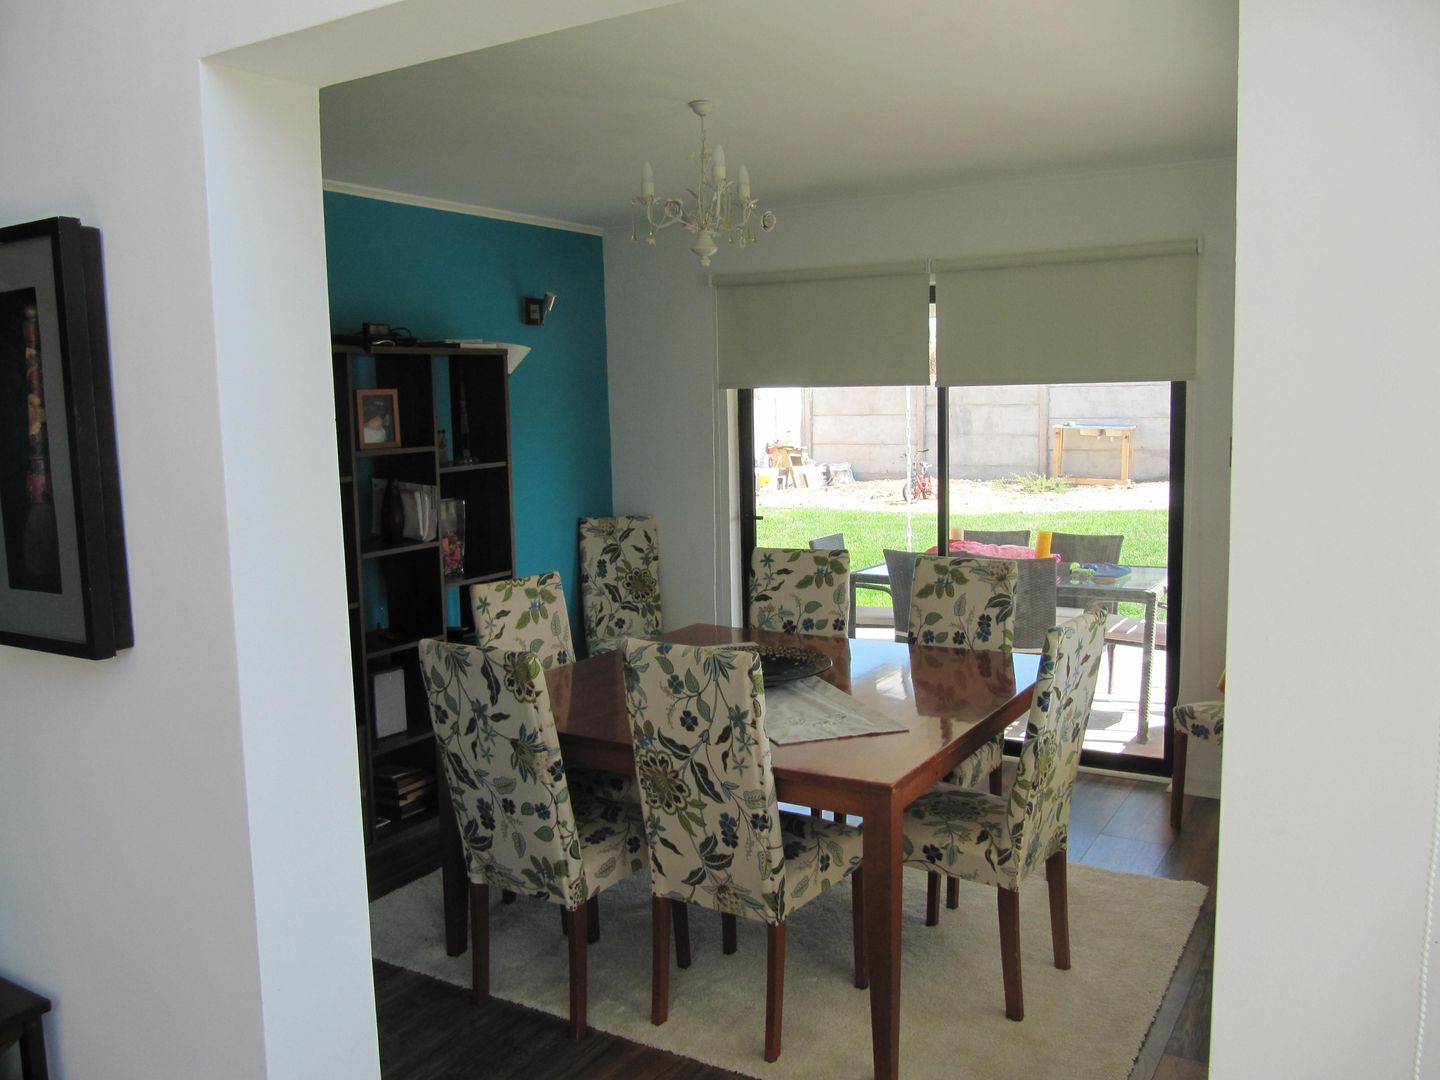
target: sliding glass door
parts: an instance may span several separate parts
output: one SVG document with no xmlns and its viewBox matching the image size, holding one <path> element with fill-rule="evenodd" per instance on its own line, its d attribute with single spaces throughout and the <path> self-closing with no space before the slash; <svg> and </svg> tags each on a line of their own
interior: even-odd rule
<svg viewBox="0 0 1440 1080">
<path fill-rule="evenodd" d="M 1111 627 L 1084 754 L 1085 763 L 1154 774 L 1166 772 L 1169 758 L 1166 720 L 1178 674 L 1179 581 L 1185 386 L 1184 382 L 953 387 L 775 388 L 738 391 L 742 519 L 740 581 L 754 546 L 801 547 L 837 533 L 851 554 L 852 572 L 884 578 L 884 550 L 966 552 L 1027 557 L 1048 532 L 1061 576 L 1057 615 L 1099 601 L 1109 608 Z M 888 590 L 861 587 L 857 595 L 856 636 L 892 638 L 897 624 Z M 1024 735 L 1022 723 L 1009 733 L 1017 740 Z"/>
</svg>

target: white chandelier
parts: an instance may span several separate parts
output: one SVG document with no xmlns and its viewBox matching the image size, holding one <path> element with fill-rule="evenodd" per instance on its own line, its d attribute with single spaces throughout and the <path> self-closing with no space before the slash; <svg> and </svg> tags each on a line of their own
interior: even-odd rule
<svg viewBox="0 0 1440 1080">
<path fill-rule="evenodd" d="M 717 144 L 712 150 L 708 147 L 705 120 L 714 105 L 709 100 L 694 100 L 687 104 L 700 119 L 701 140 L 698 156 L 700 165 L 698 189 L 685 189 L 694 203 L 688 207 L 680 198 L 656 198 L 653 172 L 649 162 L 645 162 L 642 173 L 641 194 L 633 200 L 633 206 L 643 209 L 647 223 L 646 243 L 654 246 L 658 230 L 680 223 L 695 238 L 690 248 L 699 258 L 701 266 L 708 267 L 717 248 L 716 238 L 722 234 L 729 243 L 743 248 L 757 242 L 751 222 L 758 217 L 761 232 L 772 231 L 776 224 L 776 215 L 771 211 L 757 212 L 758 200 L 752 198 L 749 174 L 744 164 L 739 168 L 736 182 L 728 179 L 723 148 Z M 631 241 L 636 239 L 633 207 Z"/>
</svg>

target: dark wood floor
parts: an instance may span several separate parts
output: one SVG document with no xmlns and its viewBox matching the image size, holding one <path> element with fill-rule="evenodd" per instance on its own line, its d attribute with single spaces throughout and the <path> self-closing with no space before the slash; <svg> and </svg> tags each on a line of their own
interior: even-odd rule
<svg viewBox="0 0 1440 1080">
<path fill-rule="evenodd" d="M 375 976 L 382 1075 L 389 1080 L 470 1080 L 474 1078 L 528 1080 L 581 1076 L 591 1080 L 665 1080 L 683 1078 L 718 1080 L 738 1075 L 596 1031 L 579 1043 L 567 1039 L 564 1020 L 496 999 L 477 1011 L 464 989 L 376 961 Z M 1212 887 L 1130 1080 L 1194 1080 L 1207 1077 L 1218 807 L 1213 800 L 1187 799 L 1185 827 L 1178 836 L 1168 828 L 1168 793 L 1161 784 L 1082 772 L 1072 809 L 1070 860 L 1127 872 L 1199 881 Z"/>
</svg>

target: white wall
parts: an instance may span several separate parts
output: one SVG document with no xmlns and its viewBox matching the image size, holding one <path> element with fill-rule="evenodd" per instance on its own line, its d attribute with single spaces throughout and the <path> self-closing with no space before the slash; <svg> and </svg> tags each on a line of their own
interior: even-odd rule
<svg viewBox="0 0 1440 1080">
<path fill-rule="evenodd" d="M 1211 1075 L 1219 1080 L 1266 1077 L 1440 1076 L 1433 1014 L 1426 1068 L 1413 1071 L 1440 722 L 1433 686 L 1439 585 L 1425 555 L 1436 517 L 1432 415 L 1440 386 L 1435 316 L 1440 287 L 1440 65 L 1440 7 L 1431 0 L 1358 5 L 1279 2 L 1240 5 L 1235 431 L 1227 733 L 1221 825 Z M 1387 553 L 1337 564 L 1335 543 L 1307 537 L 1319 521 L 1360 534 L 1375 522 L 1390 522 L 1422 555 L 1419 571 Z M 1286 537 L 1282 566 L 1268 555 Z M 1316 438 L 1324 426 L 1350 438 Z"/>
<path fill-rule="evenodd" d="M 375 0 L 254 0 L 246 4 L 60 0 L 0 6 L 0 144 L 25 150 L 0 155 L 0 222 L 69 214 L 102 230 L 136 648 L 101 664 L 0 648 L 0 972 L 53 998 L 46 1028 L 55 1077 L 360 1078 L 377 1073 L 329 371 L 316 85 L 652 5 L 642 0 L 571 0 L 546 6 L 418 0 L 376 8 Z M 217 51 L 304 27 L 316 28 L 229 59 L 264 68 L 268 79 L 201 63 Z"/>
<path fill-rule="evenodd" d="M 1206 247 L 1200 260 L 1197 377 L 1191 387 L 1187 455 L 1189 487 L 1185 537 L 1184 657 L 1180 698 L 1209 698 L 1225 659 L 1233 275 L 1233 161 L 1063 177 L 819 206 L 776 207 L 781 223 L 757 248 L 742 252 L 723 247 L 715 268 L 729 272 L 1079 248 L 1201 236 Z M 732 617 L 735 586 L 727 571 L 735 509 L 724 497 L 733 467 L 713 435 L 714 417 L 724 415 L 716 394 L 713 299 L 704 275 L 678 236 L 661 234 L 656 247 L 629 243 L 627 231 L 607 232 L 605 247 L 613 470 L 616 508 L 657 512 L 667 555 L 663 583 L 667 626 Z M 1201 795 L 1215 790 L 1219 762 L 1213 748 L 1195 745 L 1187 788 Z M 710 567 L 719 565 L 727 576 L 713 581 Z"/>
</svg>

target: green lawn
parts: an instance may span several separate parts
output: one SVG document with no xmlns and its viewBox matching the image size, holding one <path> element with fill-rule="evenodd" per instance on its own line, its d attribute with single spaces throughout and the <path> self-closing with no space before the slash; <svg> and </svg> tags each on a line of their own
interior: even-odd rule
<svg viewBox="0 0 1440 1080">
<path fill-rule="evenodd" d="M 851 557 L 851 568 L 860 569 L 883 562 L 883 549 L 924 550 L 935 545 L 935 504 L 925 503 L 925 511 L 914 514 L 910 525 L 912 541 L 907 542 L 907 514 L 903 511 L 838 510 L 817 508 L 767 508 L 759 510 L 762 520 L 757 523 L 757 543 L 761 546 L 805 548 L 811 539 L 837 532 L 842 533 Z M 1124 535 L 1120 561 L 1133 565 L 1168 566 L 1168 511 L 1161 509 L 967 514 L 962 521 L 965 528 L 995 530 L 1031 529 L 1031 534 L 1042 528 L 1057 532 Z M 863 588 L 858 595 L 859 604 L 889 606 L 888 595 Z"/>
</svg>

